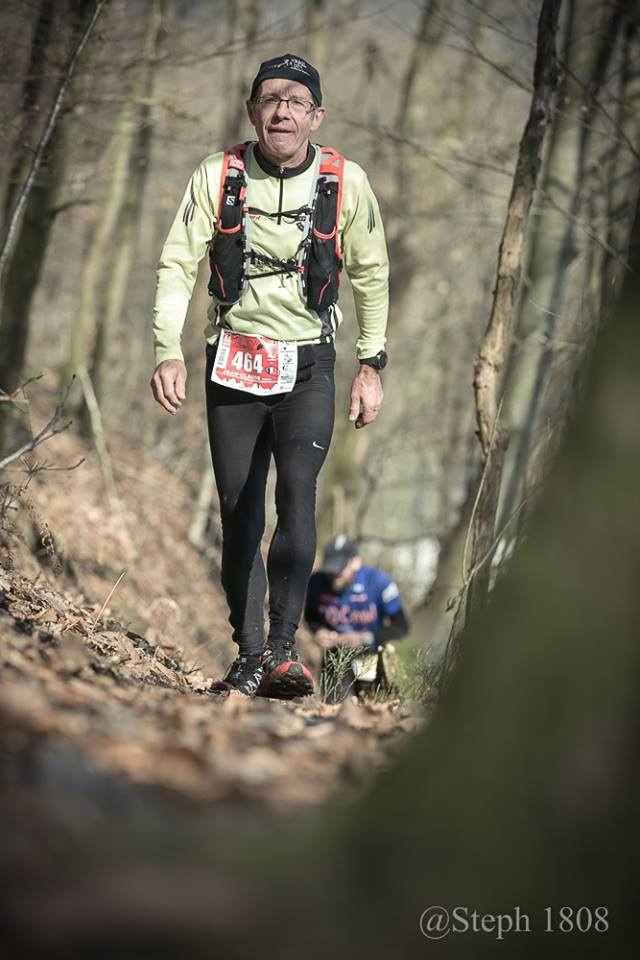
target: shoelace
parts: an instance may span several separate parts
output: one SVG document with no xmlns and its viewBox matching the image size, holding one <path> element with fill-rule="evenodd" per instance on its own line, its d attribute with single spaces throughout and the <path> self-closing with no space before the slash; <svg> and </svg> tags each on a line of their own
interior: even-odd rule
<svg viewBox="0 0 640 960">
<path fill-rule="evenodd" d="M 267 643 L 264 650 L 265 658 L 269 658 L 273 656 L 281 657 L 286 660 L 297 660 L 297 652 L 295 648 L 295 644 L 285 642 L 281 643 Z"/>
<path fill-rule="evenodd" d="M 257 656 L 253 665 L 249 664 L 249 657 L 245 655 L 237 657 L 229 670 L 228 679 L 237 679 L 247 668 L 255 670 L 259 668 L 260 664 L 260 660 Z"/>
</svg>

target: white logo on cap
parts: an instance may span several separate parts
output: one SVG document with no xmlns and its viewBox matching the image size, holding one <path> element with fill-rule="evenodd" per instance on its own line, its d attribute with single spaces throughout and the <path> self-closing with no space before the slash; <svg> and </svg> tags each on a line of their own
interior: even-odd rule
<svg viewBox="0 0 640 960">
<path fill-rule="evenodd" d="M 299 72 L 310 75 L 307 65 L 302 59 L 286 57 L 281 61 L 273 66 L 271 69 L 277 69 L 281 67 L 285 67 L 296 70 Z"/>
</svg>

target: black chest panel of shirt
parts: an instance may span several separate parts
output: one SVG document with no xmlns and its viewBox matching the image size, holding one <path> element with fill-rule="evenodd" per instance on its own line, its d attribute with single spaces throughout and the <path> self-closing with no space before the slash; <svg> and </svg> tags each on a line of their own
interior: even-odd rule
<svg viewBox="0 0 640 960">
<path fill-rule="evenodd" d="M 306 205 L 290 211 L 283 210 L 284 187 L 284 181 L 305 172 L 313 164 L 315 157 L 315 151 L 308 142 L 306 159 L 300 164 L 293 167 L 283 167 L 269 161 L 262 153 L 258 143 L 254 149 L 254 156 L 259 166 L 264 173 L 279 180 L 279 191 L 278 210 L 272 213 L 253 207 L 249 207 L 249 213 L 276 219 L 277 225 L 281 224 L 283 218 L 290 219 L 301 223 L 308 212 L 308 206 Z"/>
</svg>

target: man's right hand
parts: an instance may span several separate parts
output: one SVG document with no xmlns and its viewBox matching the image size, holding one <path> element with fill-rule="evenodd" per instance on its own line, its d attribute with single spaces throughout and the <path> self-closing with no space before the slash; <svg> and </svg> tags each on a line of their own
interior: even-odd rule
<svg viewBox="0 0 640 960">
<path fill-rule="evenodd" d="M 186 389 L 187 371 L 184 361 L 176 359 L 169 359 L 158 364 L 151 379 L 150 384 L 155 400 L 168 412 L 174 415 L 179 409 L 186 397 Z"/>
</svg>

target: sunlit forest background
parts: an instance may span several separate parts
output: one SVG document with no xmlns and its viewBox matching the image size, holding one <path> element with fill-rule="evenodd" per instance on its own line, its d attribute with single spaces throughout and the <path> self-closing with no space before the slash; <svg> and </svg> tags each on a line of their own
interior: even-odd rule
<svg viewBox="0 0 640 960">
<path fill-rule="evenodd" d="M 347 317 L 339 335 L 338 424 L 317 500 L 320 542 L 342 530 L 358 537 L 367 560 L 392 571 L 414 616 L 413 641 L 439 655 L 449 634 L 452 605 L 464 579 L 462 547 L 478 482 L 481 454 L 476 435 L 472 366 L 490 315 L 498 252 L 522 134 L 531 101 L 539 3 L 492 0 L 280 3 L 255 0 L 234 3 L 115 0 L 104 5 L 77 62 L 3 269 L 1 387 L 10 394 L 33 375 L 46 374 L 29 388 L 33 404 L 75 379 L 68 401 L 76 429 L 91 437 L 84 370 L 99 410 L 107 480 L 96 507 L 117 495 L 124 502 L 133 477 L 142 482 L 148 457 L 166 468 L 170 487 L 146 491 L 161 511 L 168 509 L 175 540 L 189 540 L 201 557 L 202 589 L 216 591 L 220 527 L 203 427 L 203 331 L 207 299 L 205 269 L 194 294 L 184 335 L 190 399 L 178 418 L 169 419 L 153 403 L 147 382 L 153 369 L 150 322 L 159 252 L 187 180 L 201 158 L 253 134 L 243 106 L 259 61 L 287 50 L 302 53 L 320 69 L 328 112 L 321 137 L 365 167 L 381 204 L 390 251 L 392 293 L 384 412 L 374 429 L 355 432 L 346 419 L 348 388 L 355 366 L 355 319 L 346 280 L 340 298 Z M 526 261 L 501 419 L 511 432 L 495 531 L 505 530 L 496 559 L 508 554 L 525 519 L 528 503 L 566 426 L 602 311 L 602 301 L 623 255 L 634 191 L 628 170 L 635 162 L 634 43 L 625 3 L 567 3 L 558 26 L 560 89 L 546 136 L 542 181 L 526 233 Z M 3 5 L 2 165 L 0 173 L 6 230 L 69 63 L 94 13 L 95 3 L 34 3 Z M 132 554 L 112 567 L 147 567 L 144 533 L 129 523 Z M 79 476 L 42 479 L 49 486 L 83 484 Z M 167 595 L 180 604 L 183 591 L 167 583 Z M 100 513 L 103 529 L 114 524 Z"/>
<path fill-rule="evenodd" d="M 320 70 L 327 113 L 319 138 L 364 167 L 381 205 L 392 268 L 384 410 L 374 425 L 356 432 L 346 419 L 358 331 L 346 276 L 340 293 L 345 318 L 337 340 L 337 427 L 318 491 L 318 545 L 342 530 L 358 538 L 364 558 L 396 577 L 411 620 L 411 636 L 398 644 L 437 686 L 456 661 L 469 611 L 483 606 L 532 535 L 534 512 L 558 452 L 572 435 L 590 376 L 592 356 L 630 272 L 630 249 L 640 183 L 640 16 L 636 0 L 99 0 L 5 0 L 0 11 L 0 206 L 0 516 L 3 577 L 22 577 L 46 591 L 41 600 L 14 579 L 4 606 L 36 632 L 47 626 L 102 642 L 101 683 L 145 645 L 168 686 L 187 676 L 194 692 L 232 656 L 219 573 L 220 522 L 205 432 L 203 393 L 206 261 L 192 300 L 182 342 L 189 373 L 187 404 L 171 419 L 153 402 L 151 318 L 158 256 L 189 177 L 203 157 L 252 136 L 244 104 L 260 61 L 288 51 L 306 57 Z M 169 757 L 166 742 L 105 749 L 105 762 L 144 780 L 172 762 L 165 779 L 202 798 L 217 778 L 195 772 L 196 717 L 187 747 Z M 6 695 L 11 715 L 38 717 L 38 731 L 53 729 L 51 706 L 25 682 Z M 81 677 L 84 640 L 67 654 L 60 677 Z M 611 394 L 612 423 L 626 422 L 625 394 Z M 6 663 L 22 677 L 30 656 L 17 646 Z M 134 646 L 123 651 L 108 618 L 115 616 Z M 83 738 L 91 728 L 74 717 L 64 736 Z M 270 488 L 268 534 L 276 525 Z M 354 752 L 345 745 L 337 766 Z"/>
</svg>

